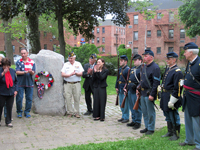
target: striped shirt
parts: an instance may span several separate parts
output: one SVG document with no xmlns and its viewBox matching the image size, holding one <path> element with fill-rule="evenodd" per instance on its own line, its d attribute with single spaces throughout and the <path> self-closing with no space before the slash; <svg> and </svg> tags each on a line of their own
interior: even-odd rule
<svg viewBox="0 0 200 150">
<path fill-rule="evenodd" d="M 16 71 L 24 71 L 33 70 L 35 73 L 35 62 L 31 59 L 29 57 L 27 62 L 25 62 L 21 59 L 16 62 Z M 32 75 L 29 73 L 28 73 L 21 75 L 17 75 L 18 82 L 18 86 L 21 87 L 33 87 L 34 85 Z"/>
</svg>

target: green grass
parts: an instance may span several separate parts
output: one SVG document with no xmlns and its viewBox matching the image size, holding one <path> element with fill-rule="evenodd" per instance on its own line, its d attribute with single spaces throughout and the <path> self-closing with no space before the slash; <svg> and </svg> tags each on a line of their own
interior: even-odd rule
<svg viewBox="0 0 200 150">
<path fill-rule="evenodd" d="M 108 95 L 112 95 L 116 94 L 115 85 L 117 77 L 115 76 L 108 76 L 107 79 L 107 85 L 108 83 L 107 89 L 107 93 Z M 83 84 L 85 80 L 85 78 L 82 78 L 81 81 L 81 94 L 84 94 Z"/>
<path fill-rule="evenodd" d="M 184 125 L 182 125 L 181 130 L 180 139 L 179 139 L 176 141 L 172 141 L 168 140 L 168 136 L 167 138 L 161 138 L 161 136 L 165 134 L 167 132 L 167 128 L 165 127 L 156 132 L 152 135 L 146 136 L 145 135 L 140 138 L 136 140 L 130 138 L 127 140 L 112 142 L 99 143 L 97 144 L 93 143 L 78 145 L 73 145 L 65 147 L 59 147 L 52 150 L 186 150 L 195 148 L 195 146 L 186 146 L 182 147 L 178 145 L 179 143 L 184 141 L 185 139 L 185 130 Z"/>
</svg>

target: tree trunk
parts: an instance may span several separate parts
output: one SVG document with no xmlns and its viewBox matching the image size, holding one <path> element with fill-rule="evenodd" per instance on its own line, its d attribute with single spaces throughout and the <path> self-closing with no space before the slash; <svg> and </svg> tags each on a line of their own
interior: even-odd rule
<svg viewBox="0 0 200 150">
<path fill-rule="evenodd" d="M 12 19 L 11 18 L 9 19 L 7 20 L 9 21 L 3 20 L 4 27 L 7 28 L 6 32 L 4 33 L 5 39 L 5 45 L 6 53 L 6 57 L 11 59 L 11 64 L 14 64 L 13 53 L 12 40 L 10 27 L 9 23 L 10 25 L 12 23 Z"/>
<path fill-rule="evenodd" d="M 29 54 L 34 53 L 32 54 L 37 54 L 41 49 L 40 41 L 39 32 L 38 24 L 39 20 L 38 19 L 38 15 L 34 13 L 35 14 L 29 14 L 28 18 L 27 16 L 28 20 L 28 25 L 30 29 L 29 36 L 28 34 L 28 38 L 30 41 L 31 49 L 29 49 Z"/>
<path fill-rule="evenodd" d="M 60 54 L 64 56 L 65 58 L 65 46 L 66 44 L 64 38 L 63 23 L 62 7 L 62 0 L 57 0 L 58 8 L 56 10 L 56 14 L 58 22 L 59 37 L 60 50 Z"/>
</svg>

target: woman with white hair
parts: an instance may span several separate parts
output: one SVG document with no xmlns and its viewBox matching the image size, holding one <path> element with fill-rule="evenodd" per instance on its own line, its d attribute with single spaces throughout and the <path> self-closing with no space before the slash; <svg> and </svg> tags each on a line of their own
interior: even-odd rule
<svg viewBox="0 0 200 150">
<path fill-rule="evenodd" d="M 1 62 L 3 58 L 4 58 L 6 57 L 2 54 L 0 54 L 0 67 L 2 67 L 2 63 Z M 6 118 L 7 111 L 6 106 L 6 105 L 5 103 L 4 110 L 4 117 Z"/>
</svg>

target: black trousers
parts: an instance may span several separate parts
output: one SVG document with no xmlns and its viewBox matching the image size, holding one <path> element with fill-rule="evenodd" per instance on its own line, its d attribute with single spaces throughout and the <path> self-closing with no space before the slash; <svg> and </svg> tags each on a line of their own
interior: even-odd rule
<svg viewBox="0 0 200 150">
<path fill-rule="evenodd" d="M 1 120 L 3 108 L 5 105 L 6 102 L 7 113 L 5 121 L 6 125 L 7 124 L 11 123 L 12 114 L 12 110 L 14 101 L 14 95 L 10 96 L 6 96 L 0 95 L 0 122 Z"/>
<path fill-rule="evenodd" d="M 105 110 L 107 98 L 106 86 L 105 88 L 101 88 L 99 85 L 97 88 L 94 88 L 94 100 L 93 113 L 93 117 L 95 118 L 100 117 L 100 119 L 105 119 Z"/>
<path fill-rule="evenodd" d="M 93 94 L 93 100 L 94 98 L 94 94 L 93 89 L 91 89 L 90 85 L 87 91 L 85 89 L 85 99 L 87 107 L 87 109 L 89 112 L 93 112 L 92 107 L 92 103 L 91 94 Z"/>
</svg>

